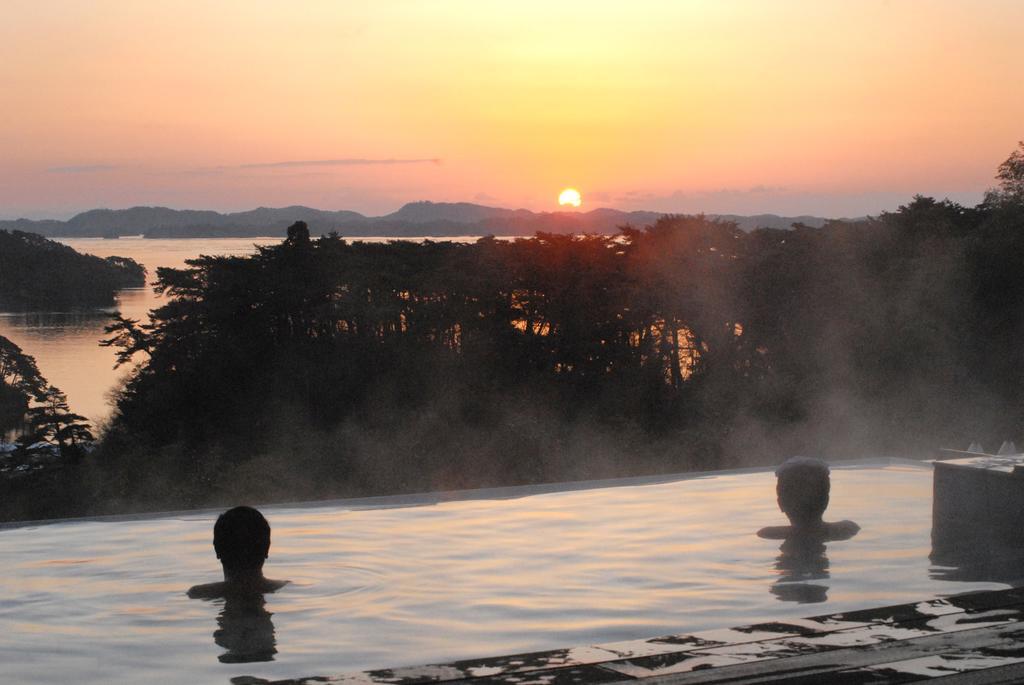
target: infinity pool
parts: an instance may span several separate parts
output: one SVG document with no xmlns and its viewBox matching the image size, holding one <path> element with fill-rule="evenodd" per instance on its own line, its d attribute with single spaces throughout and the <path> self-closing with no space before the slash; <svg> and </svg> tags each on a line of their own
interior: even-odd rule
<svg viewBox="0 0 1024 685">
<path fill-rule="evenodd" d="M 956 582 L 929 561 L 932 472 L 928 464 L 879 462 L 834 468 L 830 519 L 851 518 L 863 527 L 855 539 L 781 554 L 780 543 L 755 537 L 758 527 L 785 522 L 776 507 L 772 472 L 740 472 L 412 497 L 262 508 L 274 529 L 267 576 L 293 581 L 260 606 L 237 607 L 185 597 L 188 586 L 221 579 L 210 541 L 216 512 L 194 512 L 129 520 L 76 520 L 0 529 L 0 659 L 4 681 L 104 683 L 132 678 L 139 682 L 225 682 L 232 676 L 288 677 L 426 663 L 614 641 L 905 602 L 971 590 L 1007 587 L 995 582 Z"/>
</svg>

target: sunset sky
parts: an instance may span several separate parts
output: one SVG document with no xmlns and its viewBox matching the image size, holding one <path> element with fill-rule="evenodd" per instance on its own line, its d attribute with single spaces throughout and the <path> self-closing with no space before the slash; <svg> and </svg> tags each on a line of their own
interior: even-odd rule
<svg viewBox="0 0 1024 685">
<path fill-rule="evenodd" d="M 1024 136 L 1024 2 L 807 1 L 556 2 L 405 1 L 345 2 L 4 0 L 0 44 L 0 217 L 64 217 L 83 208 L 149 205 L 230 210 L 297 204 L 382 215 L 421 198 L 555 211 L 559 192 L 570 185 L 581 190 L 584 210 L 602 206 L 684 212 L 862 215 L 896 207 L 917 192 L 974 203 L 992 183 L 995 168 Z"/>
</svg>

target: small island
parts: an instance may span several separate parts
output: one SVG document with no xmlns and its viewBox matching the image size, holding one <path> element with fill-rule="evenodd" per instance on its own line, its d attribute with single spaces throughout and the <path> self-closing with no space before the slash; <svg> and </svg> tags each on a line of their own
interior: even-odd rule
<svg viewBox="0 0 1024 685">
<path fill-rule="evenodd" d="M 113 256 L 104 258 L 79 253 L 70 247 L 33 233 L 0 230 L 0 309 L 17 311 L 32 310 L 61 311 L 82 308 L 106 307 L 114 305 L 114 292 L 120 289 L 145 286 L 146 268 L 130 258 Z"/>
</svg>

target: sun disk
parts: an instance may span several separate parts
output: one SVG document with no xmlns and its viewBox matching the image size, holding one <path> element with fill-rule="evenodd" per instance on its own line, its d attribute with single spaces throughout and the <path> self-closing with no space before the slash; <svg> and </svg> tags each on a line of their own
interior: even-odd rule
<svg viewBox="0 0 1024 685">
<path fill-rule="evenodd" d="M 579 207 L 582 202 L 582 197 L 578 190 L 571 188 L 567 188 L 560 193 L 558 200 L 559 206 L 566 206 Z"/>
</svg>

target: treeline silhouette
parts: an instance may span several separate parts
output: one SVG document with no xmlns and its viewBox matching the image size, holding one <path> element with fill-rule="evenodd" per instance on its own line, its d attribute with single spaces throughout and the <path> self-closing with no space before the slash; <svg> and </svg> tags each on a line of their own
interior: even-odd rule
<svg viewBox="0 0 1024 685">
<path fill-rule="evenodd" d="M 114 305 L 114 291 L 124 288 L 145 286 L 146 268 L 129 258 L 121 257 L 101 258 L 77 252 L 70 247 L 32 233 L 0 230 L 0 308 L 10 310 L 38 309 L 63 310 Z"/>
<path fill-rule="evenodd" d="M 0 473 L 19 475 L 32 467 L 42 468 L 46 457 L 60 457 L 64 460 L 78 462 L 84 455 L 84 447 L 93 440 L 90 426 L 84 417 L 70 411 L 65 394 L 43 377 L 33 357 L 24 353 L 20 347 L 4 336 L 0 336 L 0 443 L 4 443 L 4 449 L 0 451 Z M 6 443 L 4 439 L 10 437 L 14 442 Z"/>
<path fill-rule="evenodd" d="M 999 168 L 999 186 L 976 208 L 922 197 L 875 219 L 744 233 L 732 223 L 698 216 L 666 217 L 644 228 L 624 227 L 616 237 L 543 235 L 514 241 L 350 243 L 333 234 L 313 240 L 302 222 L 293 225 L 286 240 L 248 257 L 201 257 L 184 269 L 159 269 L 156 286 L 169 300 L 145 323 L 118 318 L 107 341 L 132 368 L 100 449 L 76 481 L 78 502 L 114 508 L 185 506 L 236 500 L 267 501 L 551 481 L 768 463 L 799 452 L 828 456 L 932 456 L 938 447 L 1021 438 L 1024 310 L 1024 144 Z"/>
</svg>

